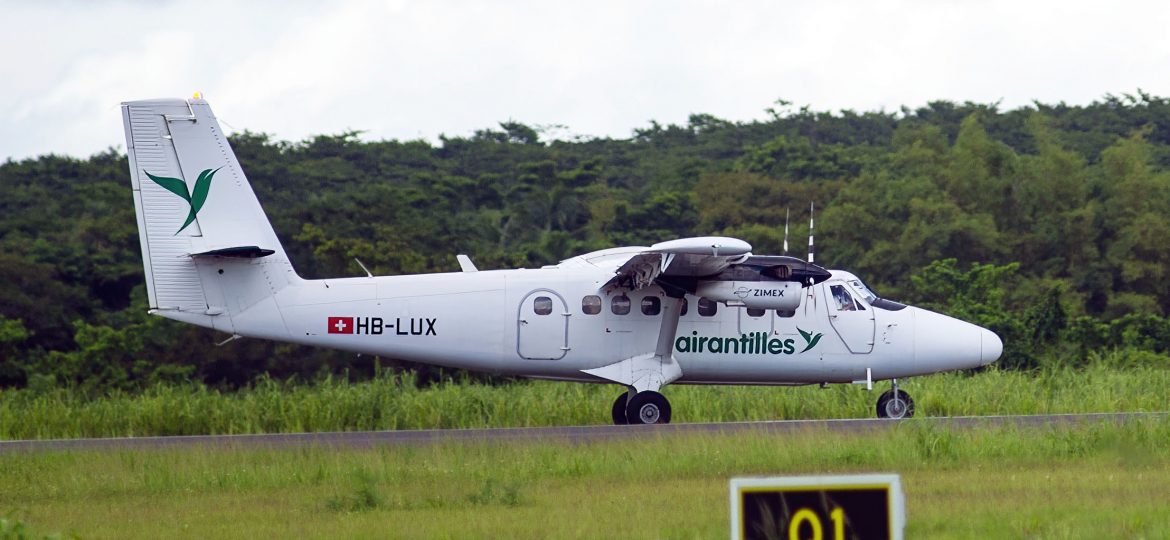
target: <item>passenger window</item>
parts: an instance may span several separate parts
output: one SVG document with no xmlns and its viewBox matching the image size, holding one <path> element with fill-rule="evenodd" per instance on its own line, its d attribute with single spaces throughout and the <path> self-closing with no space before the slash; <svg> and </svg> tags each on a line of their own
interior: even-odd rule
<svg viewBox="0 0 1170 540">
<path fill-rule="evenodd" d="M 549 315 L 552 311 L 553 304 L 551 298 L 544 296 L 539 296 L 534 301 L 534 310 L 537 315 Z"/>
<path fill-rule="evenodd" d="M 779 317 L 786 318 L 790 318 L 795 316 L 796 312 L 795 310 L 785 310 L 777 309 L 775 314 Z"/>
<path fill-rule="evenodd" d="M 831 290 L 834 302 L 837 307 L 838 311 L 855 311 L 859 310 L 859 307 L 844 286 L 840 285 L 831 285 Z"/>
<path fill-rule="evenodd" d="M 659 314 L 661 310 L 661 302 L 659 298 L 654 296 L 647 296 L 642 299 L 641 304 L 641 310 L 643 315 L 651 316 L 655 316 Z"/>
<path fill-rule="evenodd" d="M 684 297 L 685 298 L 681 299 L 681 303 L 680 316 L 684 316 L 687 314 L 688 310 L 688 300 Z"/>
<path fill-rule="evenodd" d="M 699 315 L 705 317 L 710 317 L 715 315 L 717 311 L 717 303 L 705 297 L 700 297 L 697 310 Z"/>
<path fill-rule="evenodd" d="M 625 315 L 629 314 L 631 307 L 631 302 L 629 297 L 622 293 L 621 295 L 613 297 L 611 301 L 611 310 L 613 314 L 620 315 Z"/>
<path fill-rule="evenodd" d="M 587 295 L 582 300 L 582 310 L 584 314 L 591 315 L 595 315 L 600 313 L 602 304 L 601 298 L 596 295 Z"/>
<path fill-rule="evenodd" d="M 747 308 L 746 311 L 748 316 L 757 318 L 766 315 L 766 309 L 760 308 Z"/>
</svg>

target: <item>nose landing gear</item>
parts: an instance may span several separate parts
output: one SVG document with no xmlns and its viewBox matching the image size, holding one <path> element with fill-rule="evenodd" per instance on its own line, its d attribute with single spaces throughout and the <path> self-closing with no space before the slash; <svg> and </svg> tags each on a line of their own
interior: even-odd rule
<svg viewBox="0 0 1170 540">
<path fill-rule="evenodd" d="M 915 410 L 915 406 L 913 400 L 908 393 L 898 388 L 897 379 L 892 380 L 892 388 L 881 395 L 878 399 L 876 405 L 876 414 L 880 418 L 900 419 L 913 417 Z"/>
</svg>

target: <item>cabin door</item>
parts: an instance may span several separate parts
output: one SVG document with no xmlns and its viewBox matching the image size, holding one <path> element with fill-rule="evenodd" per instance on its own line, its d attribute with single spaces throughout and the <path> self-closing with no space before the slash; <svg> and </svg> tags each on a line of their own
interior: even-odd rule
<svg viewBox="0 0 1170 540">
<path fill-rule="evenodd" d="M 517 319 L 517 350 L 520 357 L 533 360 L 556 360 L 565 356 L 568 351 L 568 322 L 571 314 L 564 299 L 556 292 L 549 289 L 538 289 L 528 294 L 520 304 Z"/>
</svg>

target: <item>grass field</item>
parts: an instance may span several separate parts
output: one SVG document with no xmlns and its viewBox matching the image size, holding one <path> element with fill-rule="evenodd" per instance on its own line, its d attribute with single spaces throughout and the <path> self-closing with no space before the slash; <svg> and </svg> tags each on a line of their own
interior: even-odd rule
<svg viewBox="0 0 1170 540">
<path fill-rule="evenodd" d="M 469 382 L 451 382 L 419 389 L 408 379 L 386 376 L 367 382 L 324 381 L 309 385 L 287 385 L 269 380 L 238 392 L 224 393 L 202 386 L 155 386 L 140 394 L 115 394 L 92 399 L 66 389 L 39 393 L 23 390 L 0 391 L 0 439 L 55 438 L 451 428 L 609 424 L 610 405 L 620 390 L 617 386 L 531 381 L 495 386 Z M 1032 373 L 992 370 L 974 375 L 955 373 L 909 379 L 901 386 L 914 396 L 919 416 L 1067 413 L 1167 410 L 1170 367 L 1134 366 L 1122 369 L 1102 363 L 1079 369 L 1047 369 Z M 875 397 L 889 385 L 881 382 L 872 393 L 853 385 L 794 387 L 718 387 L 668 386 L 663 392 L 672 402 L 675 422 L 874 417 Z"/>
<path fill-rule="evenodd" d="M 583 444 L 559 442 L 489 442 L 352 449 L 327 447 L 275 448 L 188 448 L 0 454 L 0 515 L 22 523 L 33 536 L 54 533 L 91 538 L 267 538 L 271 537 L 538 538 L 717 538 L 726 536 L 728 479 L 733 476 L 876 472 L 900 473 L 907 496 L 908 538 L 1170 538 L 1170 446 L 1170 420 L 1150 420 L 1127 424 L 1031 429 L 995 427 L 949 430 L 910 420 L 887 432 L 850 435 L 813 431 L 796 434 L 673 435 Z"/>
</svg>

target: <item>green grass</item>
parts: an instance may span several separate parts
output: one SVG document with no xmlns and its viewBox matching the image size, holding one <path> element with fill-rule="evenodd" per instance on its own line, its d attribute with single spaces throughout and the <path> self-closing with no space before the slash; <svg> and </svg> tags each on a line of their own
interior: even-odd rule
<svg viewBox="0 0 1170 540">
<path fill-rule="evenodd" d="M 0 439 L 18 439 L 448 428 L 608 424 L 611 401 L 621 392 L 618 386 L 532 381 L 495 386 L 469 382 L 450 382 L 418 390 L 409 379 L 386 376 L 360 383 L 329 380 L 309 385 L 288 385 L 267 380 L 243 391 L 224 393 L 199 385 L 152 387 L 139 394 L 117 393 L 94 399 L 65 389 L 41 393 L 24 390 L 0 391 Z M 1166 389 L 1170 387 L 1170 368 L 1143 366 L 1118 368 L 1099 363 L 1080 369 L 1052 368 L 1033 373 L 992 370 L 974 375 L 956 373 L 909 379 L 901 385 L 916 399 L 918 414 L 928 416 L 1136 411 L 1166 411 Z M 663 391 L 672 402 L 674 422 L 686 422 L 873 417 L 876 396 L 889 385 L 882 383 L 872 393 L 853 385 L 793 387 L 725 387 L 670 385 Z"/>
<path fill-rule="evenodd" d="M 955 430 L 909 421 L 881 433 L 843 434 L 814 430 L 798 433 L 679 434 L 586 444 L 549 441 L 451 443 L 357 449 L 316 446 L 293 448 L 207 447 L 0 454 L 0 515 L 24 523 L 30 534 L 60 533 L 90 538 L 169 537 L 262 538 L 272 537 L 537 538 L 554 537 L 713 538 L 726 537 L 728 479 L 734 476 L 880 472 L 901 473 L 907 498 L 908 538 L 1164 538 L 1170 536 L 1170 489 L 1170 421 L 1163 419 L 1116 425 L 1034 428 L 992 427 Z"/>
</svg>

